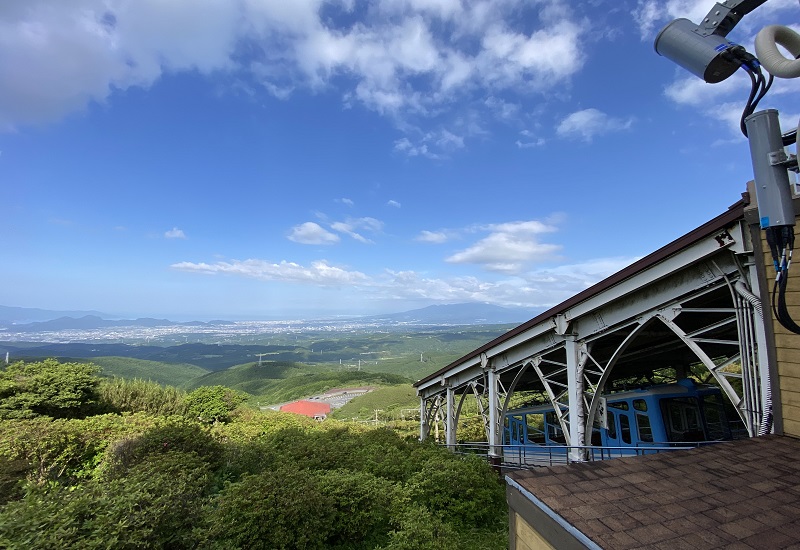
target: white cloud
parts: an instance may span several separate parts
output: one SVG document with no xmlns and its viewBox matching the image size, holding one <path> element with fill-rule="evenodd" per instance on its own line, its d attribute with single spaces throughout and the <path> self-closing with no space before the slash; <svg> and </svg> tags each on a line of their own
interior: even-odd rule
<svg viewBox="0 0 800 550">
<path fill-rule="evenodd" d="M 464 136 L 457 135 L 445 129 L 441 129 L 434 132 L 429 132 L 419 138 L 416 144 L 412 142 L 409 138 L 404 137 L 394 142 L 394 150 L 405 154 L 411 157 L 420 156 L 432 159 L 439 159 L 456 150 L 464 148 L 465 145 Z"/>
<path fill-rule="evenodd" d="M 534 220 L 530 221 L 513 222 L 484 226 L 482 229 L 491 233 L 469 247 L 446 258 L 448 263 L 461 263 L 478 264 L 490 271 L 513 274 L 521 272 L 529 263 L 540 262 L 551 259 L 561 249 L 560 245 L 542 243 L 538 242 L 538 235 L 555 231 L 555 227 Z"/>
<path fill-rule="evenodd" d="M 276 97 L 286 98 L 299 89 L 338 85 L 344 101 L 356 102 L 396 118 L 411 113 L 425 115 L 460 106 L 459 98 L 468 90 L 485 90 L 487 97 L 496 98 L 506 89 L 529 95 L 561 85 L 582 67 L 585 29 L 560 0 L 543 0 L 527 5 L 505 0 L 486 0 L 464 3 L 454 0 L 390 0 L 374 4 L 351 1 L 296 0 L 291 2 L 255 0 L 197 0 L 193 1 L 129 0 L 29 0 L 0 3 L 0 128 L 55 120 L 92 102 L 106 102 L 114 92 L 134 86 L 149 87 L 167 72 L 193 71 L 230 75 L 233 82 L 248 79 Z M 511 103 L 494 99 L 487 105 L 500 117 L 508 117 L 517 108 Z M 432 143 L 449 137 L 444 133 L 412 147 L 421 155 L 438 154 Z M 250 54 L 244 58 L 238 46 L 247 43 Z M 349 21 L 346 26 L 336 25 L 340 14 Z M 461 137 L 452 136 L 458 149 Z M 252 92 L 260 87 L 246 85 Z"/>
<path fill-rule="evenodd" d="M 413 145 L 409 139 L 404 137 L 394 142 L 394 149 L 395 151 L 404 153 L 411 157 L 422 156 L 431 159 L 438 159 L 442 156 L 429 151 L 427 144 Z"/>
<path fill-rule="evenodd" d="M 397 208 L 401 208 L 401 203 L 395 200 L 390 200 L 385 203 L 389 206 L 391 206 Z"/>
<path fill-rule="evenodd" d="M 347 205 L 348 206 L 354 206 L 354 202 L 351 199 L 347 198 L 341 198 L 339 199 L 335 199 L 335 202 Z"/>
<path fill-rule="evenodd" d="M 292 283 L 312 284 L 318 286 L 355 286 L 369 282 L 369 278 L 361 272 L 348 270 L 331 265 L 325 260 L 315 261 L 308 267 L 292 262 L 282 261 L 278 263 L 271 263 L 265 260 L 249 259 L 244 261 L 234 260 L 228 262 L 202 263 L 182 262 L 171 265 L 172 269 L 189 272 L 208 274 L 225 274 L 270 281 L 280 281 Z"/>
<path fill-rule="evenodd" d="M 539 138 L 535 140 L 528 142 L 522 142 L 521 140 L 517 140 L 515 143 L 518 148 L 521 149 L 534 148 L 543 146 L 547 141 L 543 138 Z"/>
<path fill-rule="evenodd" d="M 557 126 L 556 131 L 559 136 L 575 138 L 589 142 L 596 136 L 629 129 L 634 121 L 631 119 L 623 119 L 612 117 L 594 108 L 590 108 L 572 113 L 563 119 Z"/>
<path fill-rule="evenodd" d="M 421 242 L 437 244 L 441 244 L 447 242 L 450 238 L 446 232 L 436 232 L 424 230 L 414 239 L 417 241 Z"/>
<path fill-rule="evenodd" d="M 339 236 L 324 229 L 318 224 L 314 222 L 306 222 L 292 228 L 288 237 L 289 240 L 302 244 L 321 245 L 329 245 L 339 242 Z"/>
<path fill-rule="evenodd" d="M 228 275 L 281 283 L 310 285 L 326 288 L 352 288 L 375 299 L 394 300 L 422 300 L 443 303 L 474 301 L 506 306 L 541 308 L 555 305 L 609 276 L 639 258 L 594 258 L 585 262 L 523 272 L 500 279 L 488 280 L 472 276 L 454 277 L 439 277 L 413 271 L 386 269 L 374 275 L 334 265 L 325 260 L 317 260 L 306 266 L 294 262 L 282 261 L 277 263 L 259 259 L 220 261 L 210 263 L 180 262 L 170 266 L 174 270 L 209 275 Z"/>
<path fill-rule="evenodd" d="M 172 228 L 174 229 L 169 230 L 164 233 L 164 237 L 168 239 L 185 239 L 187 238 L 183 230 L 176 227 Z"/>
<path fill-rule="evenodd" d="M 0 12 L 0 127 L 49 121 L 85 107 L 90 101 L 105 101 L 115 88 L 124 89 L 132 85 L 149 86 L 165 71 L 197 70 L 205 74 L 230 67 L 239 14 L 222 3 L 210 0 L 187 3 L 149 1 L 123 2 L 119 0 L 78 0 L 67 2 L 31 0 L 24 2 L 4 2 Z"/>
<path fill-rule="evenodd" d="M 349 218 L 343 222 L 335 222 L 331 223 L 330 228 L 338 232 L 345 234 L 358 241 L 367 244 L 373 243 L 373 241 L 362 235 L 359 231 L 366 231 L 372 233 L 376 233 L 381 231 L 383 227 L 383 223 L 375 218 L 367 217 L 353 219 Z"/>
<path fill-rule="evenodd" d="M 474 301 L 512 307 L 548 308 L 564 301 L 634 262 L 637 258 L 600 258 L 581 263 L 528 272 L 496 281 L 488 281 L 473 277 L 434 278 L 412 271 L 387 271 L 380 281 L 379 289 L 387 298 L 425 300 L 446 303 Z"/>
<path fill-rule="evenodd" d="M 714 106 L 723 96 L 736 94 L 750 87 L 749 79 L 742 71 L 722 82 L 715 84 L 710 84 L 695 76 L 688 76 L 680 78 L 668 85 L 664 92 L 667 98 L 680 105 L 688 105 L 698 107 Z"/>
</svg>

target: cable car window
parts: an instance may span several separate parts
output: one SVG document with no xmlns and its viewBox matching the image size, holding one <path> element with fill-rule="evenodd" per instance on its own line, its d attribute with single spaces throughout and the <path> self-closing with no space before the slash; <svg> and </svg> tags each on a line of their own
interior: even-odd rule
<svg viewBox="0 0 800 550">
<path fill-rule="evenodd" d="M 551 441 L 562 444 L 566 444 L 566 439 L 560 426 L 548 424 L 548 436 Z"/>
<path fill-rule="evenodd" d="M 635 399 L 633 402 L 633 408 L 638 411 L 646 412 L 648 410 L 647 407 L 647 402 L 642 399 Z"/>
<path fill-rule="evenodd" d="M 612 407 L 618 409 L 625 410 L 625 411 L 629 410 L 629 406 L 627 402 L 625 401 L 618 401 L 620 402 L 615 402 L 613 403 L 609 402 L 607 407 Z"/>
<path fill-rule="evenodd" d="M 702 399 L 707 431 L 709 440 L 716 440 L 727 439 L 731 437 L 730 430 L 722 401 L 720 395 L 705 395 Z"/>
<path fill-rule="evenodd" d="M 649 416 L 644 414 L 636 414 L 637 426 L 640 440 L 644 442 L 653 442 L 653 437 L 651 425 Z"/>
<path fill-rule="evenodd" d="M 611 411 L 607 411 L 608 436 L 609 438 L 613 439 L 617 439 L 617 433 L 615 415 Z"/>
<path fill-rule="evenodd" d="M 626 415 L 619 415 L 620 425 L 620 429 L 622 441 L 627 444 L 631 444 L 631 434 L 629 417 Z"/>
<path fill-rule="evenodd" d="M 670 441 L 681 442 L 703 441 L 705 437 L 699 414 L 699 405 L 696 398 L 669 398 L 661 400 L 662 413 L 667 421 L 667 434 Z"/>
</svg>

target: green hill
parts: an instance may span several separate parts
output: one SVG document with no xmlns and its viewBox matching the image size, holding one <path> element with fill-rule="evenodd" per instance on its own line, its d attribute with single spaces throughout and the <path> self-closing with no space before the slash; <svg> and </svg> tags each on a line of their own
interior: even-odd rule
<svg viewBox="0 0 800 550">
<path fill-rule="evenodd" d="M 184 363 L 168 363 L 124 357 L 94 357 L 90 361 L 102 367 L 102 376 L 117 377 L 128 379 L 136 379 L 149 380 L 164 385 L 183 387 L 192 380 L 207 374 L 208 370 L 195 365 Z"/>
<path fill-rule="evenodd" d="M 382 418 L 402 419 L 406 416 L 414 416 L 413 412 L 407 411 L 410 409 L 419 410 L 419 401 L 411 384 L 403 384 L 393 386 L 381 387 L 364 395 L 355 398 L 332 413 L 333 418 L 348 420 L 353 418 L 364 419 L 372 418 L 376 410 L 381 411 L 379 415 Z"/>
<path fill-rule="evenodd" d="M 211 372 L 193 380 L 188 385 L 188 389 L 204 386 L 222 385 L 243 391 L 253 395 L 256 401 L 263 403 L 274 404 L 301 398 L 320 393 L 339 387 L 368 386 L 381 386 L 407 384 L 411 381 L 405 377 L 387 373 L 379 373 L 360 371 L 337 371 L 318 366 L 284 362 L 264 362 L 260 365 L 253 363 L 237 366 L 223 371 Z"/>
</svg>

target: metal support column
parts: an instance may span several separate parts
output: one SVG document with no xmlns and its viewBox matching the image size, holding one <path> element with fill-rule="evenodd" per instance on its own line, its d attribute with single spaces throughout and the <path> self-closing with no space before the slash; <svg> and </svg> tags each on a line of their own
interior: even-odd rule
<svg viewBox="0 0 800 550">
<path fill-rule="evenodd" d="M 502 453 L 501 441 L 502 433 L 499 427 L 499 412 L 498 379 L 497 374 L 493 366 L 490 366 L 488 371 L 489 407 L 489 457 L 500 457 Z"/>
<path fill-rule="evenodd" d="M 571 446 L 577 446 L 581 447 L 585 445 L 584 415 L 583 378 L 580 368 L 582 364 L 579 360 L 579 348 L 574 335 L 565 335 L 569 408 L 568 416 L 569 420 L 569 441 Z M 581 461 L 585 460 L 585 452 L 581 449 L 571 449 L 570 454 L 571 461 Z"/>
<path fill-rule="evenodd" d="M 448 385 L 446 397 L 446 445 L 452 449 L 456 444 L 456 417 L 454 393 L 454 388 Z"/>
<path fill-rule="evenodd" d="M 419 441 L 425 441 L 429 432 L 427 421 L 427 415 L 425 399 L 420 397 L 420 432 Z"/>
</svg>

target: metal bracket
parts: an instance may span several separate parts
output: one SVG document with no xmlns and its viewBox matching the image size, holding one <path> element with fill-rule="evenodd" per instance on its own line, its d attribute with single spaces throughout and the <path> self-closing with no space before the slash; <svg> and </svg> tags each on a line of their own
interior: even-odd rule
<svg viewBox="0 0 800 550">
<path fill-rule="evenodd" d="M 797 173 L 800 169 L 798 167 L 798 161 L 797 156 L 793 154 L 787 155 L 784 149 L 769 153 L 769 161 L 771 166 L 779 166 Z"/>
<path fill-rule="evenodd" d="M 717 3 L 709 12 L 698 27 L 699 34 L 703 36 L 710 36 L 714 34 L 725 37 L 736 26 L 743 16 L 752 11 L 767 0 L 724 0 L 721 4 Z"/>
</svg>

